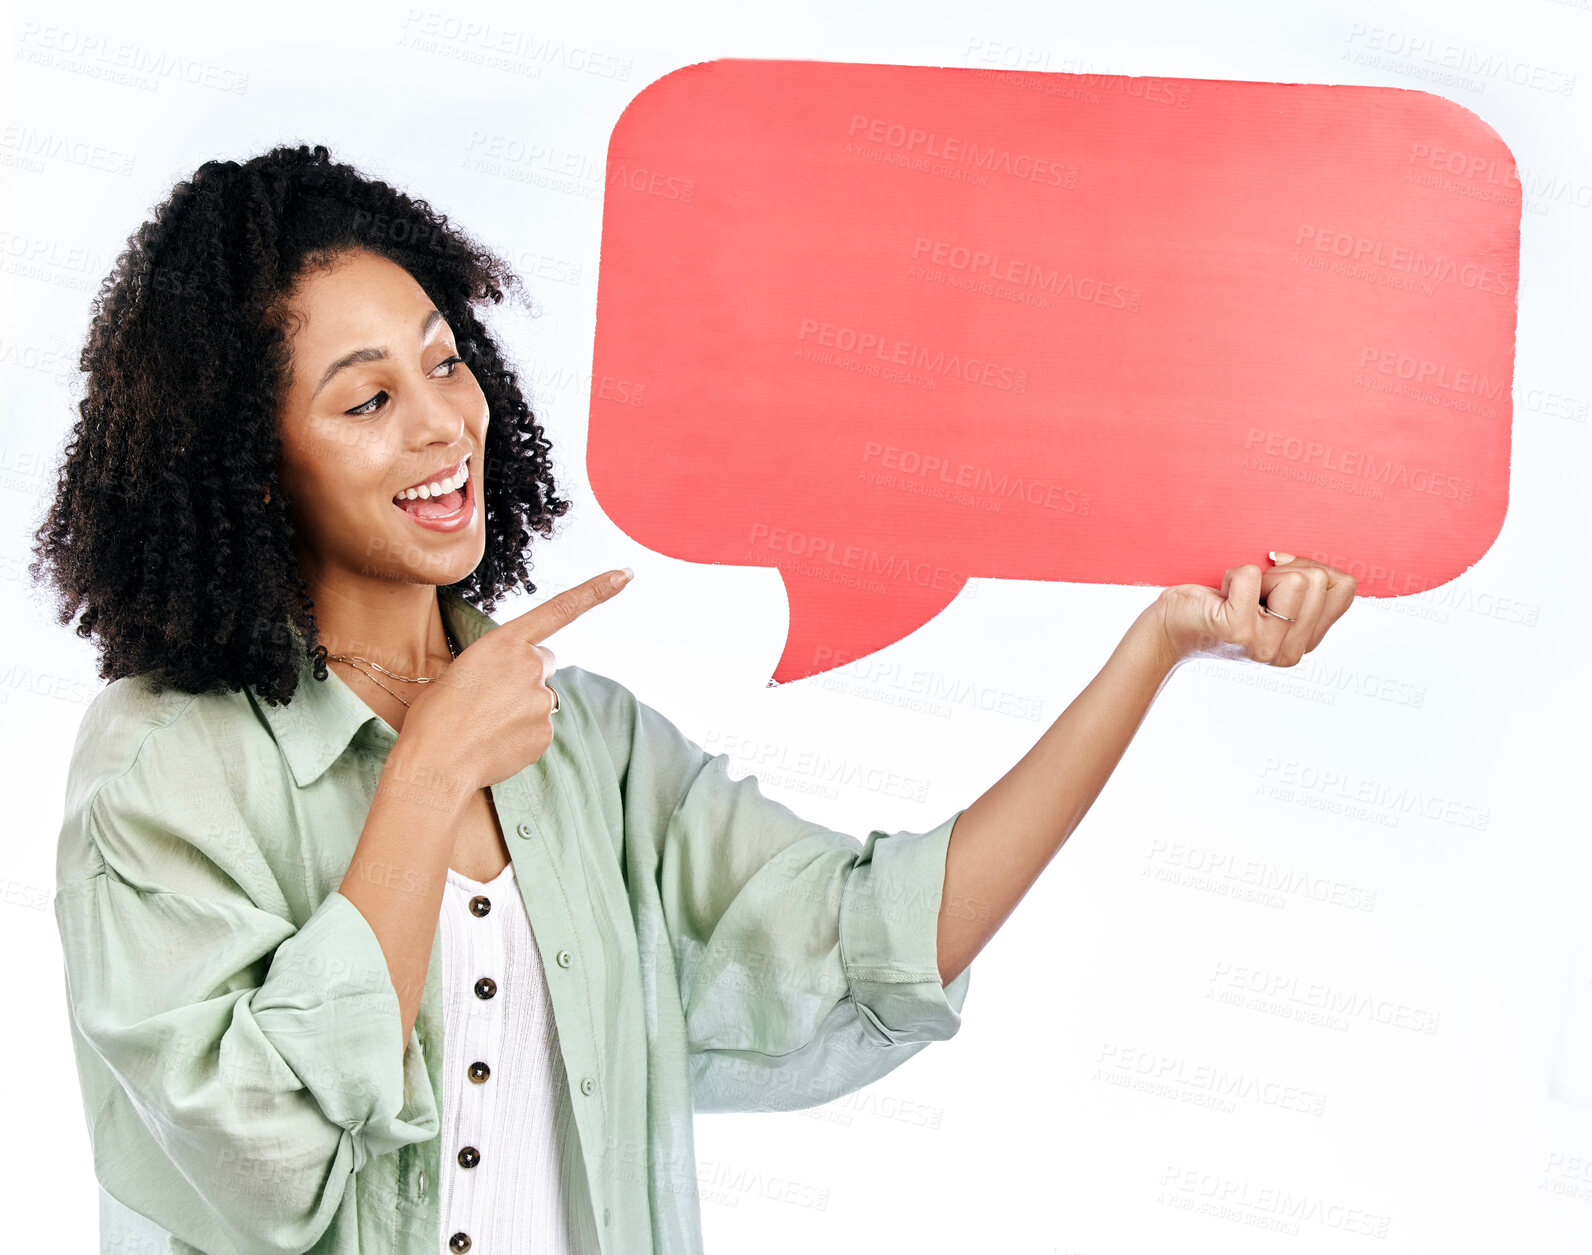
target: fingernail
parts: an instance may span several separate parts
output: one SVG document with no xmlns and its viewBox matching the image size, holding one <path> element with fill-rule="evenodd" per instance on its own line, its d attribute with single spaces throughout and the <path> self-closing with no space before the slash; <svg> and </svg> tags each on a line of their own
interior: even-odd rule
<svg viewBox="0 0 1592 1255">
<path fill-rule="evenodd" d="M 630 567 L 621 568 L 620 573 L 612 577 L 612 583 L 617 587 L 624 586 L 633 576 L 633 571 Z"/>
<path fill-rule="evenodd" d="M 1274 563 L 1283 564 L 1293 561 L 1296 556 L 1285 551 L 1270 551 L 1269 556 Z"/>
</svg>

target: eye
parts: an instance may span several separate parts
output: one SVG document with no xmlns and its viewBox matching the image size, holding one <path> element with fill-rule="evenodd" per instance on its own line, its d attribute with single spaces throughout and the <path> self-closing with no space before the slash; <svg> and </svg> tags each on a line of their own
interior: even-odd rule
<svg viewBox="0 0 1592 1255">
<path fill-rule="evenodd" d="M 388 395 L 383 389 L 366 402 L 344 412 L 352 416 L 368 416 L 375 413 L 375 407 Z M 452 378 L 456 373 L 456 366 L 463 363 L 464 359 L 457 355 L 453 355 L 439 363 L 433 373 L 446 365 L 449 369 L 443 378 Z"/>
<path fill-rule="evenodd" d="M 367 408 L 375 405 L 380 400 L 385 398 L 388 394 L 384 390 L 378 392 L 375 396 L 358 407 L 345 411 L 350 416 L 367 416 L 374 413 L 374 409 Z"/>
</svg>

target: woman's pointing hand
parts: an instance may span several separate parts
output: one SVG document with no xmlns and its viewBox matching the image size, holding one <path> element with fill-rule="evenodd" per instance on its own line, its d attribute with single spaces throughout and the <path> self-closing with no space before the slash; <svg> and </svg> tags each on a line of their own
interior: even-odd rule
<svg viewBox="0 0 1592 1255">
<path fill-rule="evenodd" d="M 486 633 L 467 647 L 424 693 L 414 700 L 405 720 L 403 735 L 416 728 L 416 736 L 426 741 L 440 770 L 474 788 L 488 787 L 511 777 L 541 757 L 553 740 L 557 693 L 546 684 L 558 666 L 553 651 L 540 643 L 595 606 L 616 596 L 630 580 L 622 571 L 610 571 L 559 593 L 534 608 Z"/>
</svg>

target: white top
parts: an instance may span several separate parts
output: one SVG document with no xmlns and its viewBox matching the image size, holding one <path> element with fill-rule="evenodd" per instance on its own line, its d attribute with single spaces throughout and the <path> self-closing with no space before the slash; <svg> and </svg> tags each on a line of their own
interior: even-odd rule
<svg viewBox="0 0 1592 1255">
<path fill-rule="evenodd" d="M 441 1131 L 441 1252 L 453 1255 L 599 1255 L 600 1248 L 583 1171 L 573 1150 L 579 1142 L 545 974 L 512 863 L 485 885 L 449 868 L 439 923 L 444 973 L 444 1084 Z"/>
</svg>

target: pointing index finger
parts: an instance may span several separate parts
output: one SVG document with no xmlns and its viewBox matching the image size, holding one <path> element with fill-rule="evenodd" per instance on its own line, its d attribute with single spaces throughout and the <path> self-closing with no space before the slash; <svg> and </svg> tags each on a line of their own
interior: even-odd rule
<svg viewBox="0 0 1592 1255">
<path fill-rule="evenodd" d="M 536 644 L 595 606 L 612 598 L 627 585 L 632 574 L 628 567 L 602 574 L 555 595 L 517 618 L 513 623 L 522 639 L 529 644 Z"/>
</svg>

